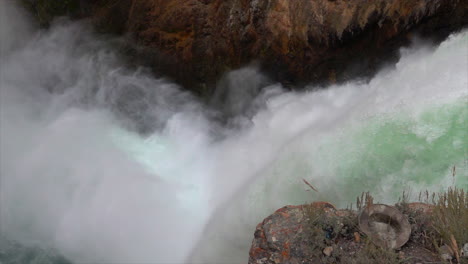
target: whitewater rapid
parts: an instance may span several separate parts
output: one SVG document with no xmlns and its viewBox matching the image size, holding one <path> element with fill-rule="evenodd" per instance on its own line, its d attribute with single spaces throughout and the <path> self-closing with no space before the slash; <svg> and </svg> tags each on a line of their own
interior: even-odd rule
<svg viewBox="0 0 468 264">
<path fill-rule="evenodd" d="M 458 32 L 437 46 L 421 43 L 401 50 L 401 58 L 395 66 L 383 69 L 368 82 L 358 81 L 327 87 L 309 87 L 305 92 L 286 92 L 280 84 L 271 83 L 252 66 L 226 74 L 217 91 L 228 96 L 223 108 L 231 117 L 225 126 L 214 120 L 219 114 L 167 79 L 156 78 L 145 68 L 129 68 L 117 53 L 110 40 L 95 35 L 82 23 L 59 20 L 48 30 L 35 29 L 22 11 L 6 0 L 0 0 L 0 235 L 23 243 L 55 248 L 66 257 L 77 263 L 245 263 L 256 223 L 281 206 L 326 199 L 341 207 L 348 206 L 362 191 L 370 191 L 377 201 L 394 202 L 401 193 L 409 188 L 413 194 L 423 190 L 439 191 L 450 186 L 468 189 L 467 137 L 468 125 L 468 31 Z M 310 192 L 301 179 L 309 181 L 319 192 Z M 457 172 L 453 178 L 453 166 Z"/>
</svg>

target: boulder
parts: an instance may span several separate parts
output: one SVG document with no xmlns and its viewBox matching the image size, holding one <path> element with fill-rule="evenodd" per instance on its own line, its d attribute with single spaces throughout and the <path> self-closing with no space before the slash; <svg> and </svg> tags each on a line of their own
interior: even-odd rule
<svg viewBox="0 0 468 264">
<path fill-rule="evenodd" d="M 365 234 L 371 238 L 373 242 L 379 246 L 394 249 L 399 248 L 405 244 L 409 239 L 411 232 L 411 227 L 406 216 L 394 207 L 382 204 L 374 204 L 365 208 L 359 215 L 359 227 Z"/>
<path fill-rule="evenodd" d="M 249 264 L 292 263 L 320 263 L 321 257 L 329 257 L 334 254 L 334 250 L 332 246 L 324 243 L 324 239 L 332 239 L 335 233 L 339 232 L 336 228 L 332 229 L 325 222 L 329 220 L 334 221 L 333 225 L 344 227 L 342 219 L 348 217 L 356 217 L 356 215 L 349 210 L 336 210 L 331 204 L 323 202 L 317 202 L 309 205 L 293 206 L 286 206 L 278 210 L 267 218 L 256 227 L 252 244 L 249 254 Z M 311 223 L 316 221 L 320 222 L 318 229 L 311 229 Z M 348 213 L 343 213 L 344 211 L 348 211 Z M 338 215 L 346 215 L 341 217 Z"/>
</svg>

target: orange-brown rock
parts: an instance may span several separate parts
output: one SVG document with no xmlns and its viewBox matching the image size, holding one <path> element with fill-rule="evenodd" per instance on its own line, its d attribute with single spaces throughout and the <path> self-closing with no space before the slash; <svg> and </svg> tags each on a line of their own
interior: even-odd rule
<svg viewBox="0 0 468 264">
<path fill-rule="evenodd" d="M 193 84 L 208 83 L 208 90 L 198 90 L 202 93 L 209 92 L 210 86 L 227 70 L 237 68 L 254 61 L 259 61 L 270 76 L 279 81 L 298 83 L 312 81 L 336 82 L 352 76 L 374 72 L 380 62 L 394 56 L 397 49 L 415 32 L 423 36 L 444 37 L 450 32 L 468 25 L 468 1 L 464 0 L 197 0 L 134 0 L 104 1 L 75 0 L 87 7 L 80 10 L 92 16 L 100 29 L 117 33 L 130 33 L 138 43 L 157 54 L 150 57 L 152 66 L 182 82 L 189 87 Z"/>
<path fill-rule="evenodd" d="M 131 2 L 123 30 L 132 33 L 140 44 L 161 51 L 165 59 L 172 62 L 176 70 L 172 73 L 176 78 L 190 82 L 213 82 L 226 70 L 239 67 L 254 60 L 258 60 L 264 63 L 264 68 L 279 80 L 295 82 L 328 79 L 332 81 L 345 79 L 347 74 L 354 75 L 352 64 L 362 64 L 359 70 L 371 70 L 376 66 L 381 55 L 389 55 L 386 51 L 394 49 L 409 37 L 409 32 L 418 32 L 424 35 L 440 31 L 445 33 L 468 24 L 468 1 L 452 0 L 311 0 L 124 0 Z"/>
</svg>

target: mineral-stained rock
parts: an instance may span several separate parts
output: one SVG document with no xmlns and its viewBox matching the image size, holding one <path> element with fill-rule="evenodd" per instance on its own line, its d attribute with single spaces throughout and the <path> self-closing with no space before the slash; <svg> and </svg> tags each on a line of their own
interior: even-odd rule
<svg viewBox="0 0 468 264">
<path fill-rule="evenodd" d="M 304 213 L 302 206 L 287 206 L 278 210 L 271 216 L 266 219 L 257 226 L 254 236 L 255 236 L 250 252 L 250 259 L 249 263 L 273 263 L 277 262 L 281 263 L 285 259 L 292 257 L 289 246 L 293 237 L 299 235 L 303 232 L 302 228 Z"/>
<path fill-rule="evenodd" d="M 358 225 L 358 213 L 352 210 L 336 209 L 331 204 L 324 202 L 316 202 L 311 204 L 298 206 L 286 206 L 278 210 L 257 225 L 249 254 L 249 264 L 298 263 L 380 263 L 381 258 L 386 258 L 382 263 L 397 263 L 401 261 L 414 264 L 421 262 L 436 262 L 442 259 L 447 260 L 453 258 L 453 250 L 447 246 L 441 246 L 438 251 L 432 244 L 428 244 L 422 241 L 421 235 L 429 231 L 427 224 L 423 220 L 431 216 L 426 209 L 433 208 L 433 205 L 425 205 L 421 203 L 405 204 L 404 218 L 410 216 L 415 219 L 412 223 L 414 227 L 410 241 L 406 243 L 396 252 L 383 246 L 376 246 L 370 242 L 373 238 L 373 233 L 366 234 Z M 375 218 L 370 218 L 373 222 L 387 219 L 388 213 L 379 211 Z M 390 224 L 394 221 L 400 223 L 399 218 L 394 215 L 388 218 Z M 396 233 L 403 233 L 401 229 Z"/>
<path fill-rule="evenodd" d="M 318 202 L 310 205 L 296 206 L 286 206 L 278 210 L 273 214 L 265 219 L 262 223 L 258 224 L 254 234 L 254 238 L 250 252 L 249 264 L 284 263 L 319 263 L 320 257 L 316 253 L 324 254 L 330 256 L 334 248 L 325 246 L 318 249 L 308 242 L 319 238 L 311 236 L 310 227 L 311 216 L 315 215 L 315 213 L 311 213 L 307 210 L 317 210 L 317 216 L 322 215 L 328 217 L 337 217 L 337 212 L 346 210 L 335 211 L 335 209 L 331 210 L 331 204 L 322 202 Z M 327 230 L 319 230 L 319 232 L 323 232 L 322 237 L 325 238 Z M 322 245 L 320 241 L 317 245 Z"/>
<path fill-rule="evenodd" d="M 381 62 L 395 56 L 397 48 L 406 42 L 415 33 L 425 36 L 444 37 L 449 33 L 468 24 L 468 1 L 462 0 L 312 0 L 142 0 L 98 1 L 80 0 L 82 16 L 91 16 L 100 29 L 116 33 L 130 33 L 138 43 L 156 53 L 154 57 L 149 56 L 152 66 L 182 82 L 188 87 L 197 87 L 199 93 L 210 93 L 211 85 L 227 70 L 237 68 L 256 60 L 269 75 L 278 81 L 298 83 L 312 81 L 336 82 L 358 74 L 372 73 Z M 202 82 L 209 86 L 193 86 Z M 41 0 L 42 4 L 56 0 Z"/>
</svg>

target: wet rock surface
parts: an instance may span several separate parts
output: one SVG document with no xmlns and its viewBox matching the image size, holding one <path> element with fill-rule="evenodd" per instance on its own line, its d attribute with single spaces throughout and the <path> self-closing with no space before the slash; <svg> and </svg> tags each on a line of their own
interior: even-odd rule
<svg viewBox="0 0 468 264">
<path fill-rule="evenodd" d="M 51 8 L 48 18 L 55 14 L 72 14 L 83 17 L 90 16 L 100 31 L 131 35 L 145 50 L 145 60 L 158 71 L 170 76 L 201 94 L 211 94 L 215 83 L 225 71 L 241 67 L 256 60 L 272 79 L 288 84 L 315 83 L 331 83 L 374 73 L 382 63 L 396 57 L 398 48 L 408 42 L 415 34 L 440 40 L 453 31 L 468 25 L 468 2 L 459 0 L 361 0 L 357 1 L 339 0 L 295 0 L 142 0 L 100 1 L 73 0 L 70 6 Z M 28 1 L 46 5 L 51 0 Z"/>
</svg>

